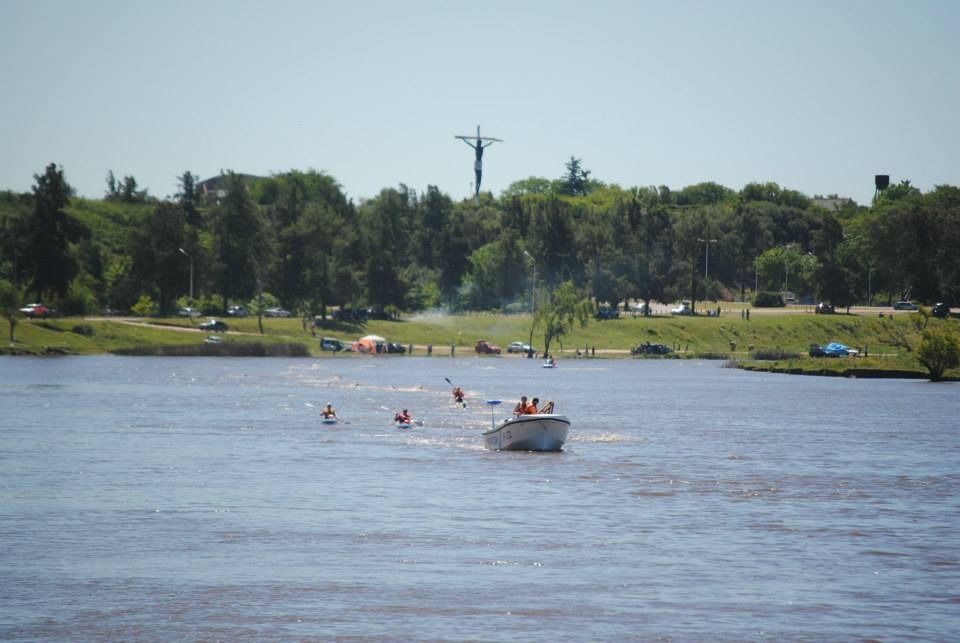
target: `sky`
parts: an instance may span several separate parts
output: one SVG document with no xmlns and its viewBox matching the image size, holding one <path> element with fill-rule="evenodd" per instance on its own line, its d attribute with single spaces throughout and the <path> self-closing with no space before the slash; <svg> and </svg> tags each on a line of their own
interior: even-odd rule
<svg viewBox="0 0 960 643">
<path fill-rule="evenodd" d="M 960 2 L 949 0 L 782 0 L 464 1 L 173 0 L 0 0 L 0 190 L 29 191 L 48 163 L 59 164 L 79 196 L 102 198 L 108 173 L 131 175 L 156 198 L 173 195 L 185 170 L 203 179 L 227 170 L 258 175 L 313 169 L 332 175 L 355 202 L 401 184 L 421 192 L 433 184 L 456 200 L 473 194 L 473 151 L 453 136 L 477 133 L 504 139 L 485 150 L 482 188 L 498 195 L 512 183 L 532 176 L 559 179 L 572 156 L 598 180 L 626 187 L 667 185 L 674 190 L 709 180 L 739 191 L 746 183 L 771 181 L 811 196 L 837 194 L 869 205 L 877 173 L 928 190 L 940 184 L 960 185 Z"/>
</svg>

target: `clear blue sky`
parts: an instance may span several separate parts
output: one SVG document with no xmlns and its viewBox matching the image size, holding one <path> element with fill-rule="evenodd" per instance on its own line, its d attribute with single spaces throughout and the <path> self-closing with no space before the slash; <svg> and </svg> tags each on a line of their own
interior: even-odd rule
<svg viewBox="0 0 960 643">
<path fill-rule="evenodd" d="M 27 192 L 48 162 L 63 165 L 69 182 L 84 196 L 103 196 L 107 171 L 133 176 L 156 197 L 172 195 L 183 170 L 207 179 L 225 169 L 258 174 L 313 168 L 333 175 L 351 198 L 362 199 L 401 182 L 421 192 L 432 183 L 456 199 L 469 195 L 473 178 L 471 150 L 453 135 L 481 132 L 505 139 L 486 150 L 483 188 L 498 194 L 514 181 L 531 176 L 560 177 L 571 154 L 597 179 L 626 186 L 666 184 L 673 189 L 712 180 L 737 190 L 752 181 L 772 181 L 811 195 L 836 193 L 870 203 L 874 174 L 884 173 L 927 190 L 938 184 L 960 185 L 960 3 L 953 0 L 855 1 L 505 1 L 329 2 L 305 1 L 0 0 L 0 188 Z"/>
</svg>

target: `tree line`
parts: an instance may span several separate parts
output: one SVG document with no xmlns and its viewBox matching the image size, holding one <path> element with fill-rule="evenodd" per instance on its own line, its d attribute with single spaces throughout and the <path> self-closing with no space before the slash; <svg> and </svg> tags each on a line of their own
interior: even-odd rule
<svg viewBox="0 0 960 643">
<path fill-rule="evenodd" d="M 265 301 L 311 316 L 326 314 L 331 307 L 402 311 L 430 309 L 528 311 L 565 283 L 598 306 L 618 306 L 630 300 L 649 301 L 748 299 L 760 292 L 788 291 L 843 307 L 862 302 L 913 299 L 925 302 L 960 300 L 960 188 L 941 185 L 925 194 L 905 181 L 880 193 L 869 207 L 847 201 L 840 209 L 826 210 L 802 193 L 771 183 L 751 183 L 737 191 L 709 181 L 674 191 L 665 186 L 621 188 L 592 178 L 579 159 L 571 157 L 561 178 L 531 177 L 514 183 L 498 197 L 482 192 L 478 199 L 455 200 L 432 185 L 420 193 L 402 184 L 359 202 L 348 199 L 335 179 L 324 172 L 296 170 L 261 178 L 226 172 L 219 191 L 202 194 L 197 177 L 188 171 L 178 177 L 179 191 L 172 199 L 153 199 L 130 175 L 118 182 L 110 171 L 103 199 L 77 199 L 61 166 L 48 165 L 28 193 L 0 192 L 0 287 L 18 300 L 48 301 L 67 314 L 95 313 L 107 309 L 166 315 L 189 303 L 211 314 L 224 312 L 229 305 Z"/>
</svg>

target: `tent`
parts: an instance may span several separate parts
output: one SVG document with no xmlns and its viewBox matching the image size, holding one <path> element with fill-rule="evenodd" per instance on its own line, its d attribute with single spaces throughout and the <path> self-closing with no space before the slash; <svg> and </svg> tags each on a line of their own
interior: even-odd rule
<svg viewBox="0 0 960 643">
<path fill-rule="evenodd" d="M 386 342 L 385 338 L 375 335 L 367 335 L 354 342 L 352 347 L 355 352 L 359 352 L 367 354 L 374 354 L 383 352 Z"/>
</svg>

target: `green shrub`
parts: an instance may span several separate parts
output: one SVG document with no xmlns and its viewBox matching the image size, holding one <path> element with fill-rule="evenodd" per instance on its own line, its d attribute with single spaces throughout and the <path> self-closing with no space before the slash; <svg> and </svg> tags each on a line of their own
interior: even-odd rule
<svg viewBox="0 0 960 643">
<path fill-rule="evenodd" d="M 149 295 L 143 294 L 139 299 L 131 308 L 131 312 L 135 315 L 147 317 L 156 315 L 158 309 L 156 304 Z"/>
<path fill-rule="evenodd" d="M 95 333 L 94 329 L 91 325 L 87 324 L 79 324 L 72 327 L 71 332 L 84 336 L 89 337 L 93 336 Z"/>
<path fill-rule="evenodd" d="M 931 381 L 942 381 L 945 370 L 960 367 L 960 341 L 954 334 L 944 327 L 933 327 L 925 330 L 916 355 L 917 359 L 927 370 Z"/>
</svg>

